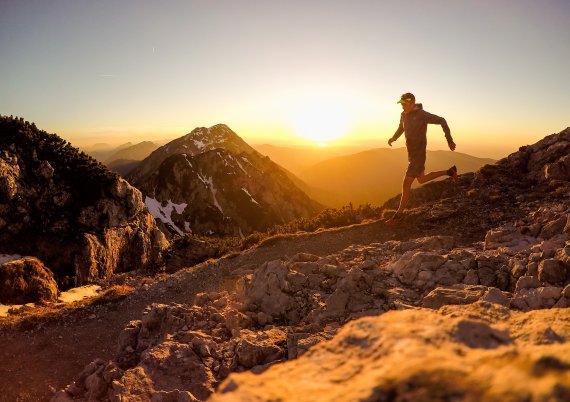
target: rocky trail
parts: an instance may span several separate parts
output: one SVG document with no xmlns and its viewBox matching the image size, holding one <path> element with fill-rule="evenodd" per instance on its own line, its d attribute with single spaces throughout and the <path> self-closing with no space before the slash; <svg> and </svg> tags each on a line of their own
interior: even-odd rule
<svg viewBox="0 0 570 402">
<path fill-rule="evenodd" d="M 115 355 L 116 340 L 123 329 L 131 320 L 139 319 L 144 309 L 151 303 L 192 303 L 197 293 L 220 291 L 232 286 L 236 278 L 231 273 L 235 271 L 259 266 L 266 261 L 276 260 L 302 252 L 325 256 L 337 252 L 356 242 L 364 244 L 397 236 L 392 229 L 388 230 L 379 221 L 365 224 L 317 233 L 279 238 L 234 257 L 217 260 L 180 271 L 170 277 L 160 280 L 148 278 L 146 285 L 130 294 L 126 299 L 112 305 L 92 306 L 88 304 L 47 323 L 24 329 L 14 329 L 9 326 L 0 327 L 1 341 L 0 355 L 3 363 L 0 367 L 0 402 L 19 401 L 48 400 L 55 391 L 64 387 L 94 358 L 110 359 Z"/>
</svg>

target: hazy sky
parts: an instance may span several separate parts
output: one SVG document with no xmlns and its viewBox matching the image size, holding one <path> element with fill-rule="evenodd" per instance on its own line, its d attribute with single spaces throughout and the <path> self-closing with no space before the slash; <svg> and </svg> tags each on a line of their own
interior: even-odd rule
<svg viewBox="0 0 570 402">
<path fill-rule="evenodd" d="M 297 143 L 311 136 L 315 142 L 385 145 L 397 126 L 401 109 L 396 103 L 400 94 L 411 90 L 428 111 L 446 117 L 460 151 L 483 156 L 497 156 L 570 126 L 570 0 L 456 1 L 333 1 L 266 1 L 214 0 L 205 1 L 79 0 L 0 0 L 0 114 L 18 115 L 79 144 L 86 141 L 142 140 L 181 136 L 196 127 L 226 123 L 249 143 Z M 444 144 L 440 127 L 429 127 L 430 147 L 441 148 Z"/>
</svg>

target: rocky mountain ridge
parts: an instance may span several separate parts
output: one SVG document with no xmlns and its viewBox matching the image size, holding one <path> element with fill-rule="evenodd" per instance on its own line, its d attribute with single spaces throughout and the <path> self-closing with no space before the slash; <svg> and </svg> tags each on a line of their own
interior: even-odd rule
<svg viewBox="0 0 570 402">
<path fill-rule="evenodd" d="M 66 287 L 87 283 L 110 276 L 115 272 L 151 267 L 161 261 L 161 253 L 168 243 L 145 208 L 139 191 L 58 136 L 37 129 L 35 125 L 16 118 L 1 116 L 0 124 L 0 253 L 33 256 L 39 258 L 54 275 L 60 286 Z"/>
<path fill-rule="evenodd" d="M 285 223 L 298 217 L 308 217 L 317 213 L 322 207 L 303 193 L 280 167 L 253 149 L 225 125 L 217 125 L 207 129 L 199 127 L 187 135 L 171 142 L 155 151 L 138 166 L 127 178 L 144 193 L 147 207 L 166 233 L 174 234 L 219 235 L 243 236 L 256 231 L 263 231 L 272 226 Z"/>
<path fill-rule="evenodd" d="M 208 262 L 167 279 L 161 287 L 177 286 L 185 275 L 191 278 L 196 269 L 215 272 L 223 266 L 232 267 L 232 281 L 214 291 L 198 294 L 192 304 L 150 304 L 139 320 L 130 322 L 119 337 L 115 356 L 111 361 L 93 360 L 69 386 L 55 395 L 53 401 L 89 400 L 216 401 L 324 400 L 385 401 L 419 400 L 564 401 L 570 397 L 570 127 L 472 174 L 462 175 L 457 184 L 447 180 L 428 184 L 413 191 L 409 212 L 400 227 L 391 228 L 375 222 L 327 233 L 300 234 L 264 245 L 227 260 Z M 328 244 L 363 230 L 369 230 L 368 236 L 337 252 L 311 253 L 300 251 L 315 238 Z M 280 251 L 280 259 L 267 257 L 263 263 L 239 263 L 255 253 L 263 253 L 264 247 Z M 386 208 L 395 206 L 397 197 L 387 202 Z"/>
</svg>

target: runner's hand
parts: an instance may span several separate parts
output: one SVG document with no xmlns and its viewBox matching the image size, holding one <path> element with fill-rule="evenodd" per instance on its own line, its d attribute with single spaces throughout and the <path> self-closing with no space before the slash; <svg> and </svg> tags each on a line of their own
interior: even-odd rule
<svg viewBox="0 0 570 402">
<path fill-rule="evenodd" d="M 449 141 L 451 142 L 448 142 L 448 145 L 451 151 L 454 151 L 456 149 L 456 145 L 453 141 Z"/>
<path fill-rule="evenodd" d="M 391 137 L 388 141 L 388 145 L 391 147 L 392 146 L 392 142 L 396 141 L 392 138 Z"/>
</svg>

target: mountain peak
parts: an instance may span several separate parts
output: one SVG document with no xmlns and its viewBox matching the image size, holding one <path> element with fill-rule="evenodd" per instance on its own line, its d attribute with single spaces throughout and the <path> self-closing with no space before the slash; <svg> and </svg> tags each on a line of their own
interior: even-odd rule
<svg viewBox="0 0 570 402">
<path fill-rule="evenodd" d="M 264 230 L 276 224 L 282 224 L 296 218 L 310 216 L 320 209 L 319 205 L 308 198 L 287 176 L 281 168 L 255 151 L 227 126 L 220 124 L 209 128 L 199 127 L 183 137 L 166 145 L 142 162 L 138 169 L 139 176 L 135 176 L 136 172 L 131 173 L 130 180 L 146 195 L 147 205 L 155 218 L 163 223 L 164 230 L 170 234 L 189 232 L 197 234 L 215 233 L 219 234 L 244 235 L 256 230 Z"/>
<path fill-rule="evenodd" d="M 158 168 L 162 162 L 172 155 L 179 154 L 185 154 L 193 156 L 218 148 L 222 148 L 236 154 L 246 153 L 252 154 L 257 152 L 225 124 L 217 124 L 208 128 L 204 127 L 197 127 L 189 133 L 172 141 L 157 149 L 143 161 L 134 171 L 129 174 L 129 180 L 134 183 L 138 183 Z"/>
<path fill-rule="evenodd" d="M 240 137 L 225 124 L 217 124 L 208 128 L 204 127 L 197 127 L 188 134 L 181 138 L 165 145 L 165 147 L 177 147 L 177 141 L 181 142 L 182 146 L 186 145 L 191 147 L 195 146 L 199 152 L 191 152 L 192 154 L 196 154 L 202 151 L 207 151 L 216 148 L 229 146 L 231 147 L 236 145 L 241 146 L 247 145 Z"/>
</svg>

